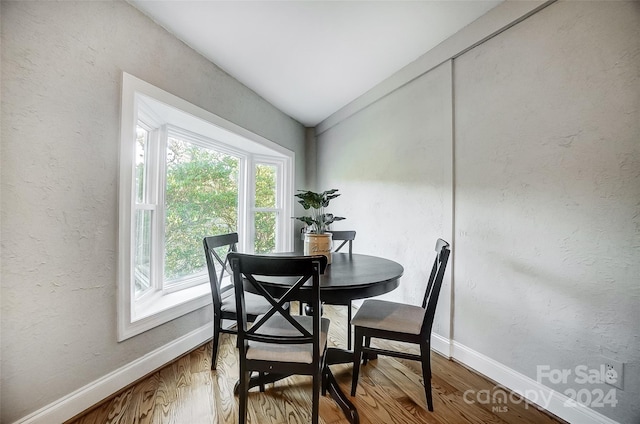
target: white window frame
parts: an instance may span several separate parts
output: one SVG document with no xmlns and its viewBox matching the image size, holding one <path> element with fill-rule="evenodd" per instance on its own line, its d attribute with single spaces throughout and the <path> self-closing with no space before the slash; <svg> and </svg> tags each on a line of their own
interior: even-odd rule
<svg viewBox="0 0 640 424">
<path fill-rule="evenodd" d="M 294 152 L 133 76 L 123 72 L 122 93 L 119 193 L 118 289 L 118 341 L 122 341 L 195 310 L 211 304 L 212 298 L 207 276 L 197 277 L 189 284 L 166 287 L 155 282 L 152 288 L 136 299 L 133 272 L 135 268 L 134 259 L 136 197 L 134 188 L 135 180 L 135 151 L 136 127 L 139 120 L 153 128 L 165 127 L 160 130 L 188 134 L 190 142 L 204 143 L 204 147 L 219 149 L 235 156 L 243 155 L 244 186 L 239 187 L 239 212 L 238 231 L 241 236 L 238 248 L 249 252 L 253 251 L 254 184 L 252 176 L 256 162 L 278 165 L 278 205 L 284 217 L 292 216 L 294 192 L 293 187 L 295 156 Z M 282 251 L 293 250 L 293 221 L 285 218 L 281 223 L 276 239 L 276 249 Z M 151 234 L 164 234 L 158 228 L 164 228 L 164 215 L 156 212 L 153 225 L 157 229 Z M 156 187 L 157 202 L 163 202 L 162 191 Z M 161 145 L 155 152 L 151 150 L 152 154 L 162 155 Z M 188 128 L 188 131 L 175 128 L 175 121 L 180 122 L 179 128 Z M 154 249 L 155 255 L 162 255 L 163 249 Z M 165 243 L 156 239 L 153 243 Z M 153 105 L 145 109 L 144 104 Z"/>
<path fill-rule="evenodd" d="M 252 155 L 251 169 L 247 171 L 254 175 L 256 166 L 261 164 L 273 166 L 277 169 L 276 190 L 276 204 L 273 208 L 255 207 L 255 186 L 251 186 L 247 198 L 251 207 L 249 212 L 251 215 L 247 222 L 255 222 L 255 214 L 258 212 L 273 212 L 285 218 L 292 215 L 285 210 L 285 198 L 284 194 L 291 193 L 292 188 L 286 189 L 286 172 L 285 168 L 286 164 L 282 159 L 271 156 L 257 155 Z M 254 251 L 255 231 L 255 226 L 251 226 L 246 232 L 245 242 L 250 251 Z M 287 247 L 289 247 L 279 234 L 276 234 L 276 242 L 275 251 L 281 251 L 293 250 Z M 255 183 L 255 176 L 251 175 L 248 182 Z"/>
</svg>

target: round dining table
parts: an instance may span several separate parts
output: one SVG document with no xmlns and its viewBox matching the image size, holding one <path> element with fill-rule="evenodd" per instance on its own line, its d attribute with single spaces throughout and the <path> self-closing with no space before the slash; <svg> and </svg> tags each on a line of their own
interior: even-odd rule
<svg viewBox="0 0 640 424">
<path fill-rule="evenodd" d="M 327 265 L 320 278 L 320 295 L 322 302 L 334 305 L 348 305 L 351 301 L 381 295 L 391 291 L 398 287 L 400 279 L 404 271 L 403 266 L 394 261 L 380 257 L 367 255 L 346 253 L 332 253 L 331 264 Z M 329 393 L 343 411 L 351 424 L 359 424 L 358 411 L 341 390 L 330 369 L 327 376 Z M 276 298 L 286 292 L 291 286 L 291 281 L 282 278 L 272 279 L 266 277 L 260 281 Z M 330 347 L 327 351 L 327 361 L 328 365 L 353 362 L 353 352 L 342 348 Z M 286 377 L 279 375 L 265 375 L 251 379 L 250 387 L 254 387 Z M 297 252 L 287 252 L 270 254 L 280 256 L 302 256 Z M 299 300 L 303 302 L 308 301 L 304 297 L 304 290 L 301 290 L 302 296 Z M 247 284 L 246 289 L 251 288 Z"/>
<path fill-rule="evenodd" d="M 382 295 L 393 290 L 398 287 L 400 278 L 403 274 L 404 268 L 397 262 L 380 257 L 360 254 L 338 253 L 332 253 L 332 260 L 320 277 L 320 294 L 322 302 L 334 305 L 347 305 L 350 301 Z M 261 280 L 273 295 L 279 295 L 284 294 L 290 286 L 290 281 L 286 279 L 268 279 Z M 271 254 L 279 256 L 300 256 L 302 254 L 295 252 Z M 308 299 L 303 298 L 298 300 L 305 301 Z"/>
</svg>

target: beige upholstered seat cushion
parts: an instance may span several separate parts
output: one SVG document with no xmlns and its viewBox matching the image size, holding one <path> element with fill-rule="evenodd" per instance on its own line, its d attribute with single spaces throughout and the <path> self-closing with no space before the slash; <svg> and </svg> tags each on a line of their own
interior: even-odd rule
<svg viewBox="0 0 640 424">
<path fill-rule="evenodd" d="M 280 362 L 312 363 L 313 359 L 312 354 L 312 344 L 275 344 L 250 341 L 247 353 L 246 358 L 252 360 L 260 360 Z M 260 334 L 299 336 L 300 332 L 296 329 L 282 316 L 277 315 L 270 318 L 259 330 Z M 325 349 L 330 320 L 322 317 L 321 322 L 320 346 L 321 352 Z M 292 316 L 305 328 L 310 331 L 312 330 L 312 317 L 308 316 Z M 262 319 L 259 316 L 257 320 Z"/>
<path fill-rule="evenodd" d="M 425 312 L 425 309 L 417 306 L 374 299 L 370 300 L 366 300 L 356 313 L 351 322 L 355 326 L 412 334 L 420 334 Z"/>
<path fill-rule="evenodd" d="M 258 315 L 266 313 L 271 307 L 267 300 L 262 296 L 246 292 L 245 293 L 245 304 L 246 310 L 248 315 Z M 232 290 L 230 290 L 231 294 L 223 298 L 221 308 L 222 311 L 227 312 L 235 312 L 236 310 L 235 297 Z"/>
</svg>

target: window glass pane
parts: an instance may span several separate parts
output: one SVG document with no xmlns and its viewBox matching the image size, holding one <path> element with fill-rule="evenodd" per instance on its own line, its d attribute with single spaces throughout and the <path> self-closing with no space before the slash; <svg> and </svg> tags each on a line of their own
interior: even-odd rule
<svg viewBox="0 0 640 424">
<path fill-rule="evenodd" d="M 256 188 L 255 197 L 255 206 L 258 208 L 274 208 L 276 205 L 276 185 L 277 169 L 274 165 L 257 164 L 255 169 L 256 171 L 256 180 L 255 184 Z"/>
<path fill-rule="evenodd" d="M 270 253 L 275 251 L 276 243 L 276 230 L 277 212 L 256 212 L 255 217 L 255 253 L 259 254 L 266 253 Z"/>
<path fill-rule="evenodd" d="M 149 210 L 136 210 L 135 235 L 135 266 L 134 270 L 135 292 L 135 297 L 138 297 L 151 287 L 150 269 L 151 259 L 151 224 L 153 211 Z"/>
<path fill-rule="evenodd" d="M 167 144 L 166 161 L 165 222 L 165 252 L 164 275 L 165 283 L 205 271 L 206 264 L 202 248 L 202 239 L 206 236 L 236 231 L 238 215 L 238 179 L 240 159 L 196 145 L 186 140 L 170 137 Z"/>
<path fill-rule="evenodd" d="M 148 148 L 149 132 L 140 126 L 136 126 L 136 150 L 135 154 L 136 168 L 135 178 L 136 200 L 137 203 L 145 203 L 146 197 L 147 171 L 147 160 Z"/>
</svg>

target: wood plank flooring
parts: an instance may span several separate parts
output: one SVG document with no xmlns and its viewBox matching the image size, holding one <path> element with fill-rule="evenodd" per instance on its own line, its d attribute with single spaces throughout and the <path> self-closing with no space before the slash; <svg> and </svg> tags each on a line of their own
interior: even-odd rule
<svg viewBox="0 0 640 424">
<path fill-rule="evenodd" d="M 496 384 L 455 362 L 448 360 L 437 354 L 432 354 L 432 377 L 434 412 L 427 412 L 419 362 L 385 357 L 379 357 L 361 368 L 357 395 L 351 399 L 359 413 L 361 424 L 405 424 L 422 423 L 445 424 L 484 423 L 501 424 L 561 424 L 565 422 L 512 396 L 505 403 L 471 402 L 481 390 L 493 393 L 503 391 Z M 237 399 L 233 394 L 233 388 L 238 376 L 237 352 L 234 345 L 236 336 L 222 334 L 217 370 L 210 371 L 211 349 L 210 342 L 185 355 L 70 421 L 66 424 L 193 424 L 208 423 L 227 424 L 238 423 Z M 252 424 L 311 423 L 311 377 L 294 376 L 268 386 L 264 394 L 255 389 L 250 392 L 248 419 Z M 327 306 L 324 314 L 331 319 L 330 345 L 346 347 L 346 308 Z M 320 399 L 320 422 L 327 424 L 348 424 L 342 412 L 328 395 Z M 350 394 L 351 376 L 351 365 L 332 365 L 333 372 L 345 394 Z M 409 346 L 402 346 L 408 350 L 416 350 Z"/>
</svg>

